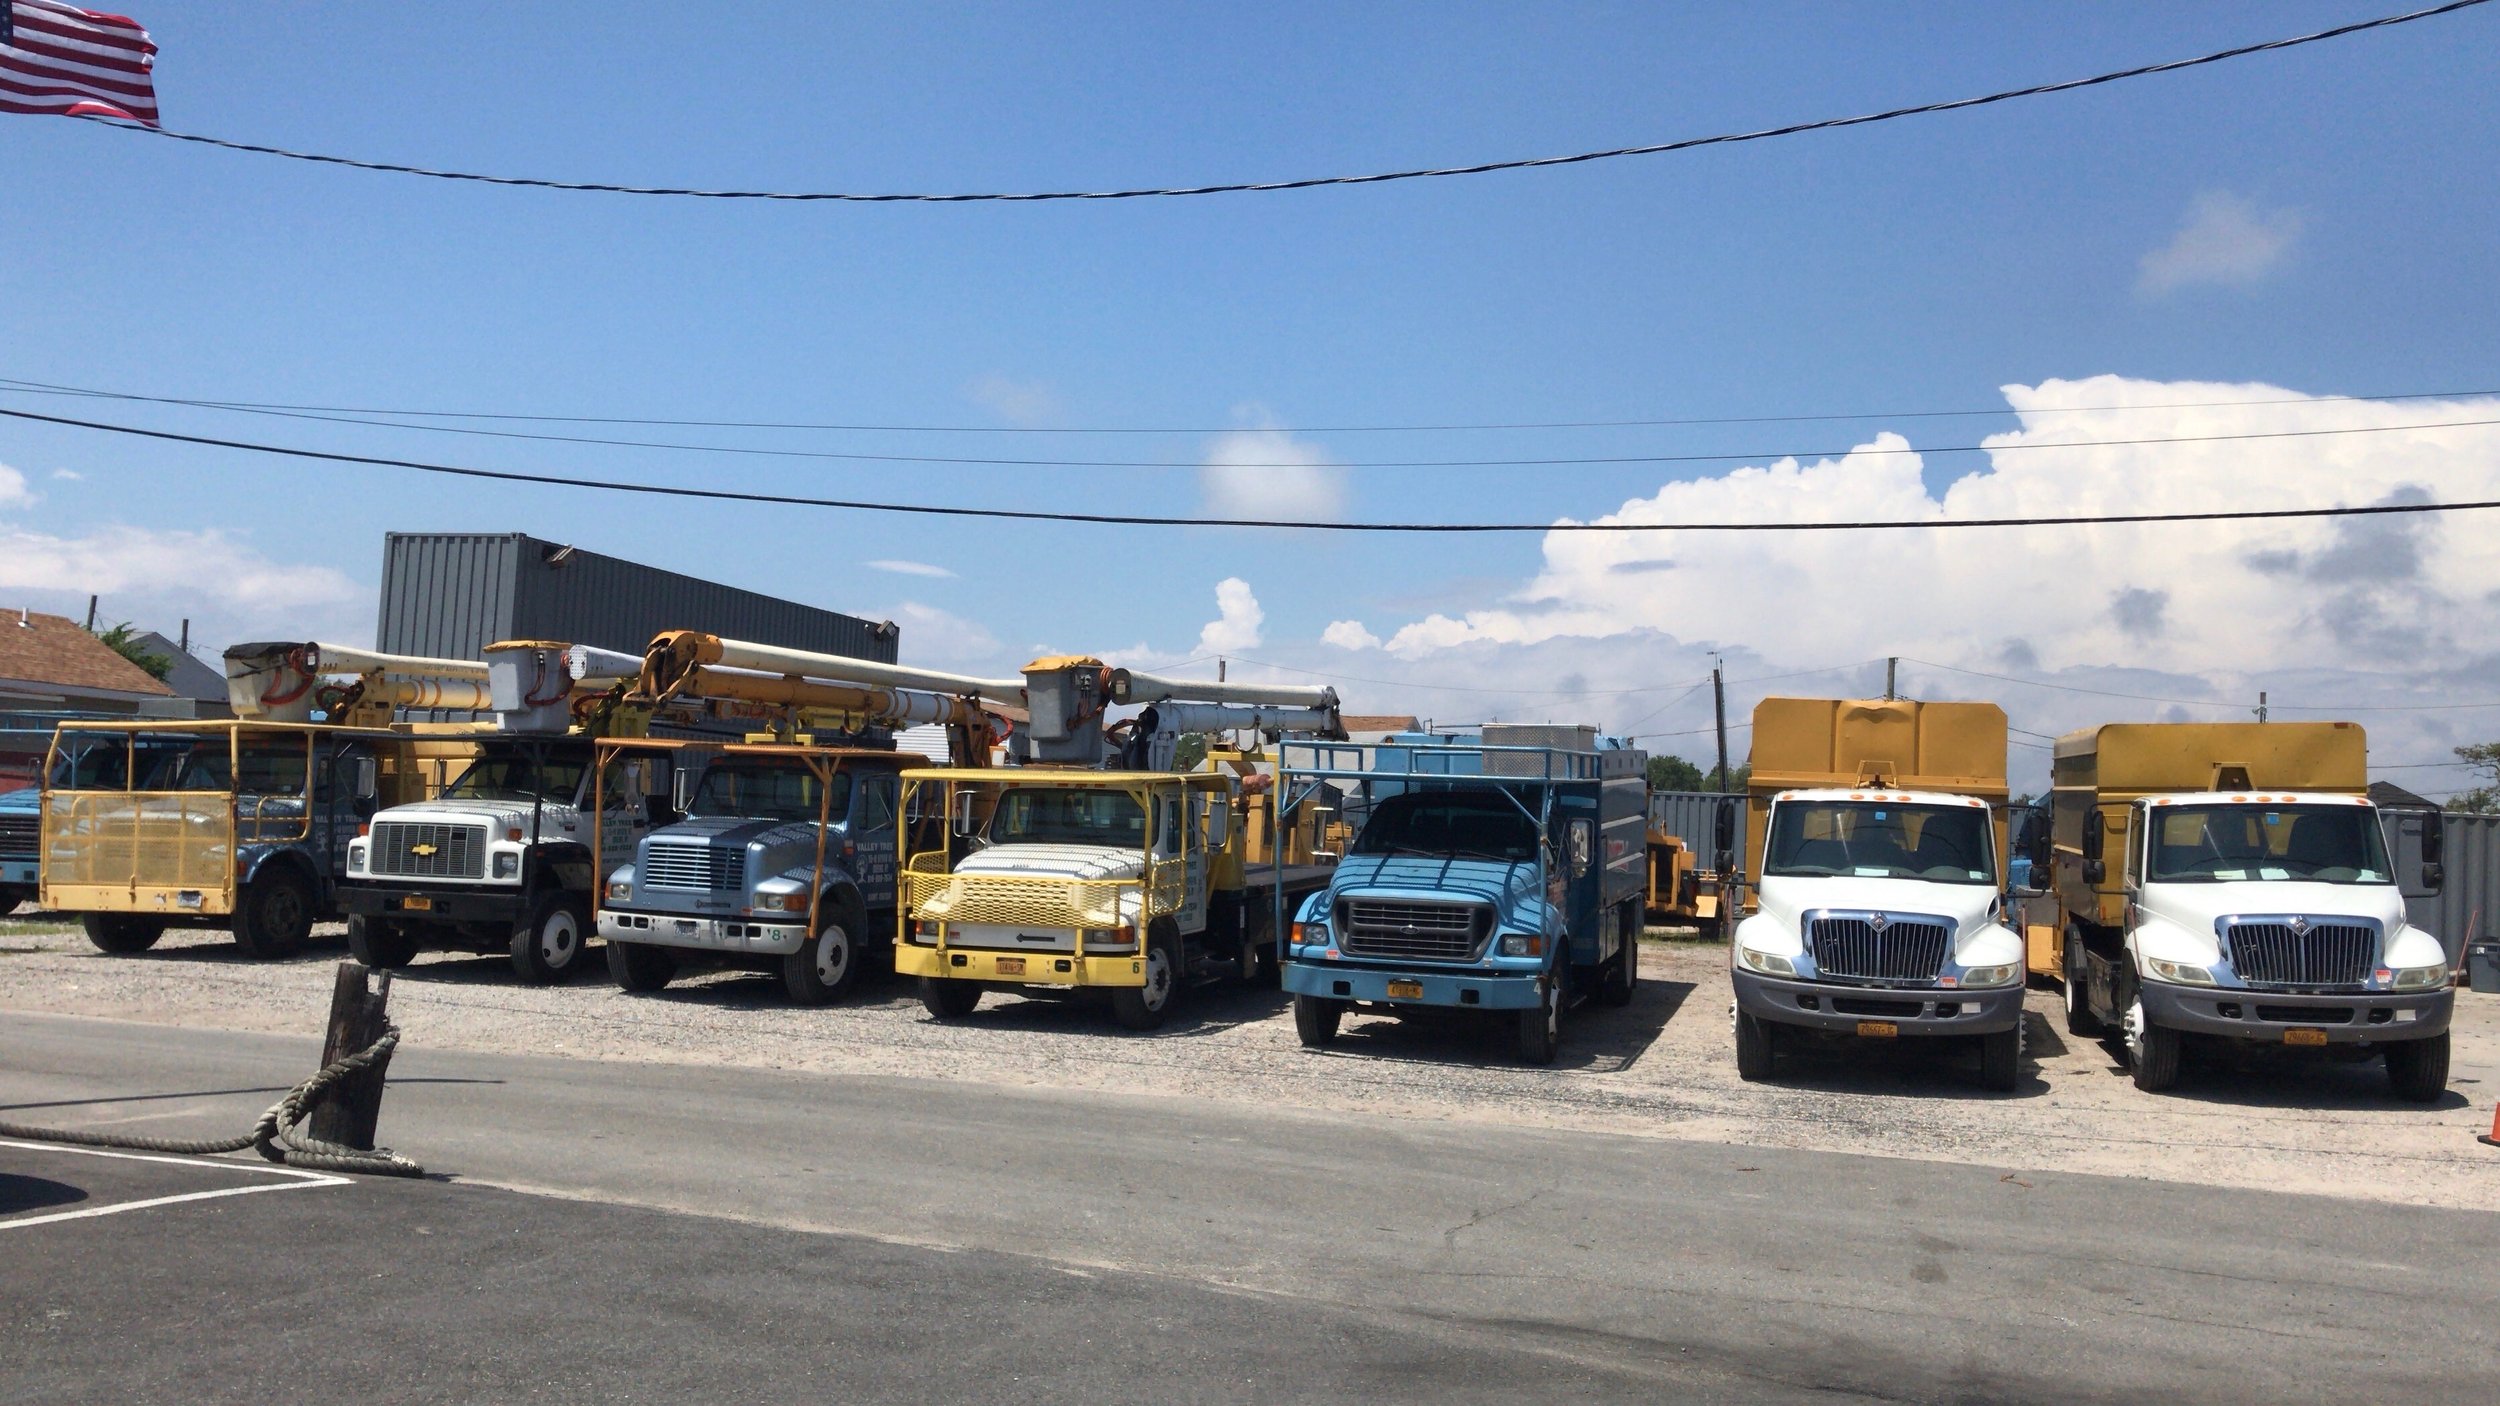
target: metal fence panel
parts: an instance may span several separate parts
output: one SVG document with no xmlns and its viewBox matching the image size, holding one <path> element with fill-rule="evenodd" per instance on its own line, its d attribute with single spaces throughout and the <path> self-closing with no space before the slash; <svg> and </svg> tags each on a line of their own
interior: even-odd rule
<svg viewBox="0 0 2500 1406">
<path fill-rule="evenodd" d="M 2386 813 L 2396 869 L 2409 923 L 2439 937 L 2453 966 L 2470 943 L 2500 933 L 2500 847 L 2500 815 L 2449 813 L 2438 817 L 2444 828 L 2444 883 L 2438 894 L 2429 893 L 2421 882 L 2421 836 L 2432 815 L 2428 811 L 2390 811 Z"/>
<path fill-rule="evenodd" d="M 1746 852 L 1747 815 L 1744 796 L 1702 792 L 1651 791 L 1649 798 L 1649 821 L 1651 828 L 1682 839 L 1702 860 L 1706 867 L 1711 861 L 1717 812 L 1722 805 L 1731 805 L 1735 812 L 1734 848 L 1739 855 Z"/>
</svg>

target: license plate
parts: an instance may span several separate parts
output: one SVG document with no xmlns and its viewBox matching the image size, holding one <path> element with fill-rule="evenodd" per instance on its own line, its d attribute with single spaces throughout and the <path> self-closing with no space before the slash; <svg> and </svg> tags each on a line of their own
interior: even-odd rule
<svg viewBox="0 0 2500 1406">
<path fill-rule="evenodd" d="M 2292 1028 L 2285 1031 L 2283 1035 L 2283 1042 L 2288 1045 L 2309 1046 L 2323 1046 L 2329 1043 L 2327 1032 L 2321 1029 L 2301 1028 Z"/>
<path fill-rule="evenodd" d="M 1898 1036 L 1899 1028 L 1897 1024 L 1889 1021 L 1862 1020 L 1857 1023 L 1856 1032 L 1860 1037 L 1893 1038 Z"/>
<path fill-rule="evenodd" d="M 1394 980 L 1387 983 L 1386 994 L 1390 999 L 1421 999 L 1424 994 L 1423 984 L 1416 981 L 1402 981 Z"/>
<path fill-rule="evenodd" d="M 996 962 L 996 971 L 1002 975 L 1023 975 L 1026 969 L 1026 959 L 1022 957 L 999 957 Z"/>
<path fill-rule="evenodd" d="M 410 896 L 399 899 L 399 907 L 404 911 L 430 911 L 433 907 L 433 900 L 427 897 L 417 896 Z"/>
</svg>

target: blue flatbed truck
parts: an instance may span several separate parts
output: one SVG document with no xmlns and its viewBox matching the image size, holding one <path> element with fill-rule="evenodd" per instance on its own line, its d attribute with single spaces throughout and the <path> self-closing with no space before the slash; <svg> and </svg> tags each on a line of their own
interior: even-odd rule
<svg viewBox="0 0 2500 1406">
<path fill-rule="evenodd" d="M 1646 755 L 1579 726 L 1487 725 L 1477 733 L 1399 734 L 1378 745 L 1289 741 L 1279 745 L 1279 829 L 1303 806 L 1338 812 L 1328 829 L 1346 844 L 1329 884 L 1299 905 L 1281 956 L 1282 985 L 1293 997 L 1298 1036 L 1310 1048 L 1331 1043 L 1345 1014 L 1356 1007 L 1386 1013 L 1425 1008 L 1480 1010 L 1507 1024 L 1522 1062 L 1549 1065 L 1558 1053 L 1563 1012 L 1583 997 L 1620 1007 L 1636 989 L 1646 863 Z"/>
</svg>

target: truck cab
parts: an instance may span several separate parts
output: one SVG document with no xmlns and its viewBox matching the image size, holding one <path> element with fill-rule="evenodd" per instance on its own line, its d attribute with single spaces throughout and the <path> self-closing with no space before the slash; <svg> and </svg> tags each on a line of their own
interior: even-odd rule
<svg viewBox="0 0 2500 1406">
<path fill-rule="evenodd" d="M 350 946 L 358 959 L 376 967 L 402 967 L 427 948 L 509 954 L 517 975 L 534 984 L 563 980 L 578 968 L 592 930 L 592 894 L 600 875 L 629 860 L 656 816 L 664 818 L 666 790 L 654 786 L 664 761 L 594 766 L 594 742 L 584 736 L 515 734 L 480 738 L 475 759 L 434 799 L 373 814 L 367 833 L 349 845 L 341 899 L 348 912 Z"/>
<path fill-rule="evenodd" d="M 1474 734 L 1397 736 L 1384 746 L 1288 742 L 1281 751 L 1280 807 L 1289 810 L 1330 797 L 1344 810 L 1351 839 L 1328 884 L 1299 905 L 1283 956 L 1283 986 L 1293 994 L 1298 1037 L 1313 1049 L 1334 1042 L 1345 1014 L 1357 1007 L 1385 1013 L 1432 1007 L 1483 1011 L 1507 1023 L 1521 1061 L 1549 1065 L 1558 1054 L 1563 1011 L 1585 994 L 1611 1006 L 1629 1003 L 1638 980 L 1638 942 L 1647 868 L 1645 755 L 1601 742 L 1592 728 L 1494 727 Z"/>
<path fill-rule="evenodd" d="M 869 963 L 889 950 L 895 923 L 900 773 L 924 758 L 884 751 L 764 743 L 725 747 L 697 768 L 681 753 L 677 772 L 684 818 L 640 836 L 630 862 L 607 873 L 597 917 L 611 975 L 625 991 L 661 990 L 683 966 L 706 962 L 771 971 L 780 975 L 793 1001 L 826 1004 L 849 993 Z M 662 744 L 615 743 L 602 745 L 603 754 Z"/>
<path fill-rule="evenodd" d="M 16 911 L 19 907 L 36 901 L 39 885 L 41 787 L 29 786 L 0 792 L 0 917 Z"/>
<path fill-rule="evenodd" d="M 1993 703 L 1771 697 L 1755 707 L 1749 791 L 1749 914 L 1736 927 L 1730 953 L 1735 1047 L 1740 1077 L 1756 1081 L 1774 1078 L 1784 1049 L 1809 1036 L 1845 1040 L 1960 1039 L 1977 1047 L 1982 1086 L 2003 1092 L 2019 1087 L 2025 966 L 2022 938 L 2006 923 L 2005 839 L 1993 816 L 2006 797 L 2006 716 Z"/>
</svg>

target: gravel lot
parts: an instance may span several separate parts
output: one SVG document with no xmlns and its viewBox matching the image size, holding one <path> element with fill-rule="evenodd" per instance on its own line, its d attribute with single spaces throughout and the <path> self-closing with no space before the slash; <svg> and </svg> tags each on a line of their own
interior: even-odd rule
<svg viewBox="0 0 2500 1406">
<path fill-rule="evenodd" d="M 1203 989 L 1163 1031 L 1131 1035 L 1085 1004 L 993 997 L 960 1026 L 931 1022 L 905 983 L 882 978 L 840 1009 L 795 1009 L 782 1000 L 778 980 L 740 973 L 699 974 L 656 996 L 627 996 L 608 985 L 602 963 L 565 988 L 519 988 L 502 960 L 430 954 L 397 977 L 392 1006 L 412 1046 L 888 1075 L 1327 1108 L 1393 1118 L 1558 1126 L 1733 1144 L 1856 1152 L 2024 1169 L 2052 1169 L 2500 1211 L 2500 1152 L 2478 1144 L 2500 1090 L 2500 996 L 2461 991 L 2450 1096 L 2428 1109 L 2389 1101 L 2379 1063 L 2340 1064 L 2300 1051 L 2194 1058 L 2177 1094 L 2150 1097 L 2134 1090 L 2110 1049 L 2064 1036 L 2055 991 L 2033 991 L 2028 1036 L 2036 1066 L 2021 1091 L 1997 1096 L 1977 1089 L 1975 1053 L 1934 1042 L 1836 1044 L 1784 1068 L 1780 1086 L 1744 1085 L 1733 1070 L 1724 948 L 1653 940 L 1643 952 L 1643 986 L 1629 1009 L 1575 1011 L 1557 1067 L 1532 1071 L 1506 1062 L 1506 1039 L 1469 1021 L 1351 1017 L 1336 1048 L 1302 1051 L 1278 992 Z M 95 952 L 75 928 L 41 916 L 0 919 L 0 1009 L 104 1016 L 170 1025 L 312 1034 L 322 1027 L 334 962 L 345 955 L 336 928 L 295 960 L 247 963 L 223 932 L 171 932 L 152 953 L 122 959 Z"/>
</svg>

